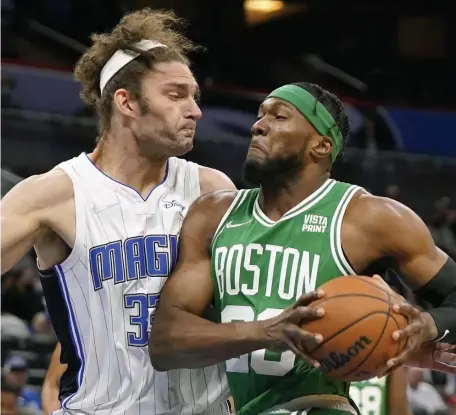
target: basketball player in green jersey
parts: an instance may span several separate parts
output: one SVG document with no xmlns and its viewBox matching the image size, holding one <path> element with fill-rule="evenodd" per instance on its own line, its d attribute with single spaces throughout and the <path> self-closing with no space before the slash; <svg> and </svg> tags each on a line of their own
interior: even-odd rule
<svg viewBox="0 0 456 415">
<path fill-rule="evenodd" d="M 394 305 L 394 310 L 410 317 L 409 326 L 392 334 L 395 340 L 408 339 L 404 351 L 388 363 L 388 367 L 412 362 L 438 368 L 432 345 L 424 347 L 427 342 L 444 337 L 446 342 L 456 342 L 456 264 L 436 247 L 424 223 L 409 209 L 395 201 L 371 195 L 357 186 L 339 182 L 330 178 L 330 170 L 348 135 L 348 120 L 339 99 L 314 84 L 285 85 L 272 92 L 260 107 L 245 165 L 246 178 L 260 185 L 258 189 L 220 192 L 204 195 L 190 209 L 180 234 L 180 258 L 174 273 L 164 288 L 152 330 L 149 349 L 152 363 L 157 370 L 200 367 L 224 361 L 237 412 L 242 415 L 283 414 L 339 415 L 356 413 L 356 407 L 349 397 L 349 384 L 329 378 L 306 352 L 324 341 L 320 333 L 310 333 L 301 327 L 303 322 L 324 317 L 324 310 L 308 308 L 309 303 L 325 294 L 317 287 L 341 275 L 369 274 L 367 269 L 387 257 L 417 294 L 434 304 L 436 308 L 427 313 L 420 313 L 408 304 Z M 212 302 L 221 324 L 210 322 L 200 317 Z M 330 371 L 331 364 L 321 368 Z"/>
</svg>

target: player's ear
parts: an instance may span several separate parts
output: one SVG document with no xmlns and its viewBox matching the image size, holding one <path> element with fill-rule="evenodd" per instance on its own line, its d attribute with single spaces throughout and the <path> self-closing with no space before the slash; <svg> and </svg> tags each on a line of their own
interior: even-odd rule
<svg viewBox="0 0 456 415">
<path fill-rule="evenodd" d="M 312 143 L 311 153 L 317 158 L 323 158 L 328 157 L 331 153 L 333 149 L 333 144 L 330 138 L 326 136 L 315 135 L 313 138 Z"/>
<path fill-rule="evenodd" d="M 114 94 L 113 101 L 114 99 L 114 104 L 120 112 L 126 116 L 131 117 L 138 117 L 141 113 L 139 103 L 138 101 L 134 99 L 132 95 L 124 88 L 119 88 Z"/>
</svg>

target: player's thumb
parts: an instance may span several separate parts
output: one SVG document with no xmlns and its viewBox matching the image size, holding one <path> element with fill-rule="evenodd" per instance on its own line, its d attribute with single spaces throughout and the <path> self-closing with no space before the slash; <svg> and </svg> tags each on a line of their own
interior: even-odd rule
<svg viewBox="0 0 456 415">
<path fill-rule="evenodd" d="M 375 282 L 381 286 L 389 288 L 389 286 L 380 275 L 376 274 L 371 278 L 375 281 L 373 282 Z"/>
</svg>

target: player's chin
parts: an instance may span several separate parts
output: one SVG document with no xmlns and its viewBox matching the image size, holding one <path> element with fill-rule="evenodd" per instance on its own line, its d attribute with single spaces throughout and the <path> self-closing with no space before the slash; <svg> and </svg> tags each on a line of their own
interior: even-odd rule
<svg viewBox="0 0 456 415">
<path fill-rule="evenodd" d="M 267 160 L 268 156 L 267 154 L 264 150 L 257 147 L 249 147 L 245 162 L 248 163 L 260 163 L 260 165 L 263 161 Z"/>
<path fill-rule="evenodd" d="M 250 155 L 248 154 L 244 163 L 243 170 L 244 174 L 244 178 L 253 185 L 257 186 L 262 184 L 266 179 L 269 174 L 265 166 L 265 157 L 258 157 L 255 155 Z"/>
<path fill-rule="evenodd" d="M 174 143 L 173 150 L 177 153 L 174 155 L 178 156 L 183 155 L 187 153 L 192 150 L 194 144 L 194 140 L 195 134 L 188 131 L 184 131 L 186 132 L 179 132 L 177 138 Z"/>
</svg>

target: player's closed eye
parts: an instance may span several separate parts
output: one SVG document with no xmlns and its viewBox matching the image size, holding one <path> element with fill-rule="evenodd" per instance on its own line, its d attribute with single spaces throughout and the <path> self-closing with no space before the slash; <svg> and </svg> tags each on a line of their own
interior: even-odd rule
<svg viewBox="0 0 456 415">
<path fill-rule="evenodd" d="M 175 100 L 182 99 L 181 93 L 180 95 L 178 92 L 172 92 L 167 94 L 170 99 Z"/>
</svg>

